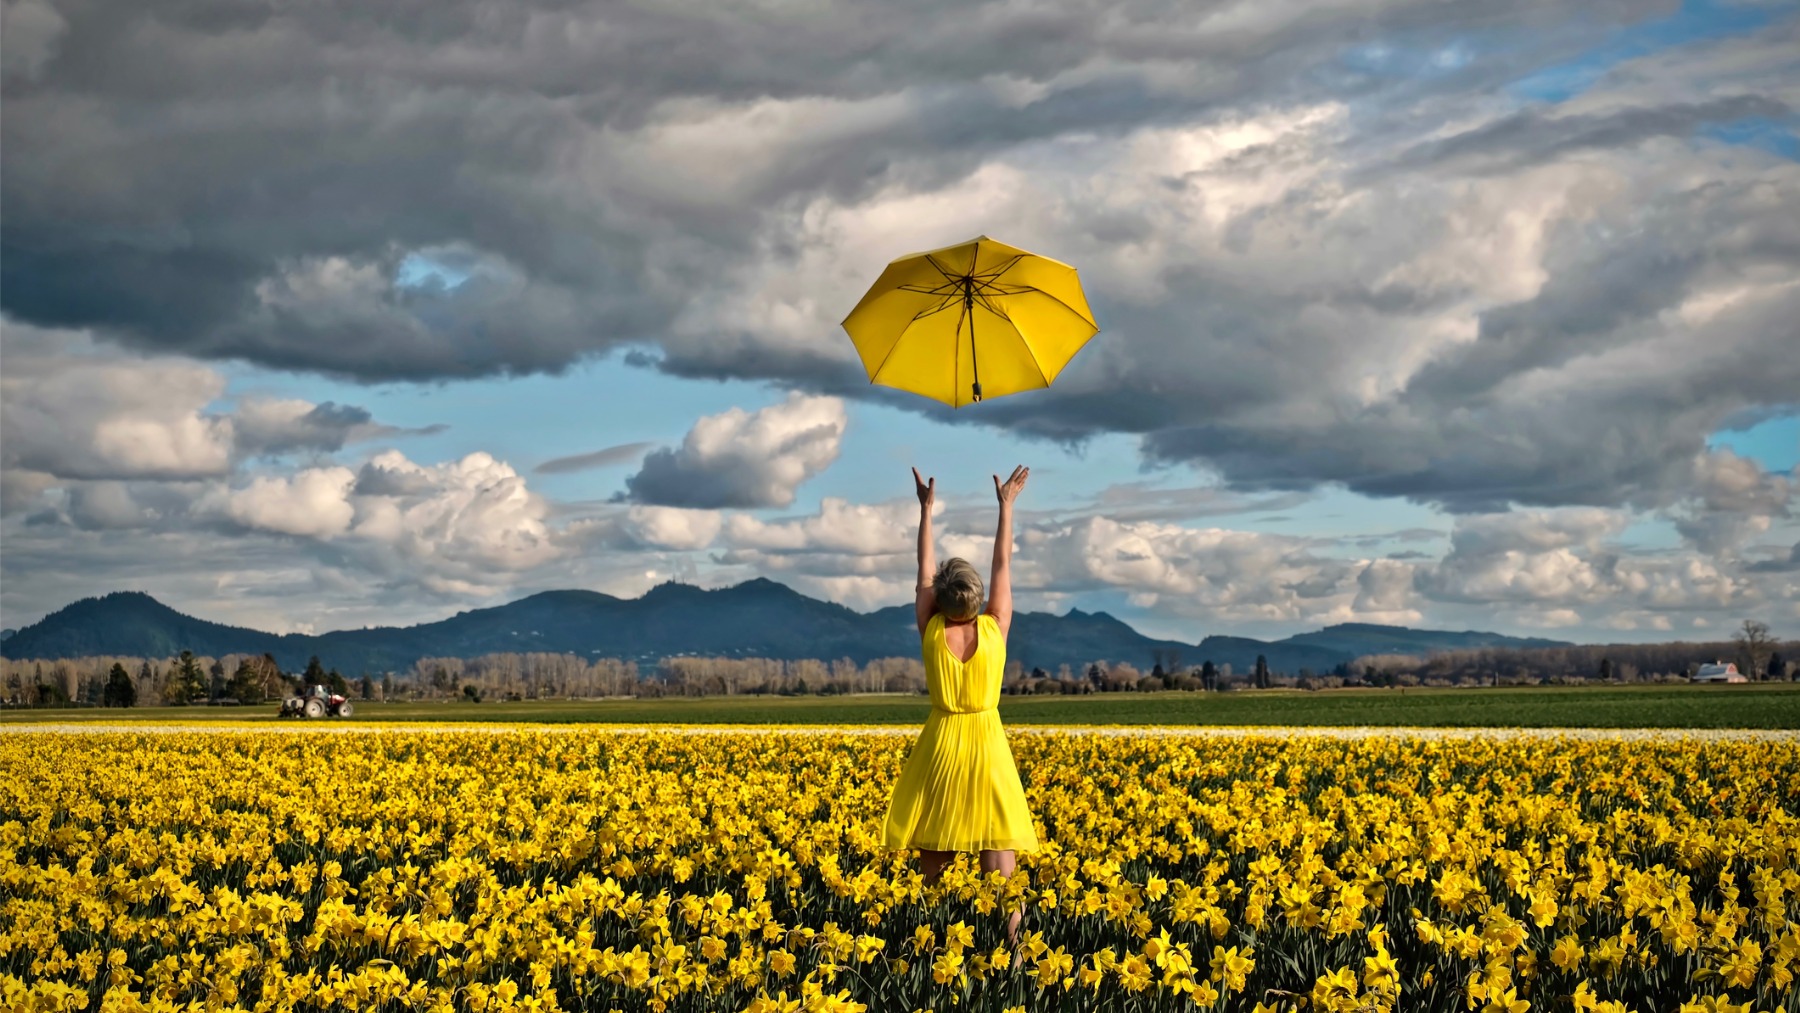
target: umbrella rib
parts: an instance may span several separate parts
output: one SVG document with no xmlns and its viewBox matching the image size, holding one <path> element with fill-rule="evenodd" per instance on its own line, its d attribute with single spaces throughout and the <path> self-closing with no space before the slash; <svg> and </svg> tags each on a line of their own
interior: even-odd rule
<svg viewBox="0 0 1800 1013">
<path fill-rule="evenodd" d="M 904 291 L 919 294 L 944 295 L 959 292 L 959 287 L 953 282 L 942 286 L 930 287 L 911 285 L 900 285 L 895 287 L 895 291 Z"/>
<path fill-rule="evenodd" d="M 952 299 L 945 299 L 935 306 L 921 311 L 915 314 L 912 319 L 914 323 L 943 311 L 954 305 L 959 305 L 960 301 Z M 905 328 L 903 328 L 900 335 L 896 337 L 883 357 L 882 361 L 871 374 L 870 381 L 872 385 L 904 338 Z"/>
<path fill-rule="evenodd" d="M 996 269 L 986 272 L 971 272 L 969 277 L 980 280 L 984 283 L 996 280 L 1018 264 L 1023 259 L 1022 255 L 1014 256 Z"/>
<path fill-rule="evenodd" d="M 952 280 L 958 280 L 963 276 L 954 273 L 945 267 L 933 256 L 926 255 L 925 259 L 936 269 L 937 269 L 944 278 Z"/>
<path fill-rule="evenodd" d="M 984 294 L 977 294 L 974 300 L 995 315 L 1012 324 L 1012 318 L 1002 309 L 1000 305 Z"/>
<path fill-rule="evenodd" d="M 1051 386 L 1051 381 L 1045 373 L 1033 347 L 1030 341 L 1018 325 L 1009 319 L 1021 343 L 1025 348 L 1034 366 L 1038 371 L 1045 388 Z"/>
<path fill-rule="evenodd" d="M 961 300 L 948 299 L 933 307 L 917 312 L 912 319 L 916 322 L 925 318 L 943 311 L 955 305 L 959 305 Z"/>
<path fill-rule="evenodd" d="M 1060 298 L 1043 289 L 1034 287 L 1029 290 L 1040 294 L 1062 306 L 1080 319 L 1099 330 L 1099 325 L 1092 319 L 1091 315 L 1084 314 Z"/>
<path fill-rule="evenodd" d="M 873 385 L 877 382 L 878 378 L 893 354 L 898 347 L 904 335 L 904 331 L 900 337 L 897 337 L 891 345 L 878 366 L 870 375 L 870 384 Z"/>
</svg>

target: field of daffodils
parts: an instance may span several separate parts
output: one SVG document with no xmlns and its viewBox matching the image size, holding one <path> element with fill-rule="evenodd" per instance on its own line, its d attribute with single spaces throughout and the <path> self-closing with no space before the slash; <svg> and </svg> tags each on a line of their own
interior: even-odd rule
<svg viewBox="0 0 1800 1013">
<path fill-rule="evenodd" d="M 911 738 L 849 730 L 704 733 L 509 728 L 474 730 L 36 732 L 0 735 L 0 1008 L 11 1010 L 874 1011 L 952 1010 L 1675 1011 L 1800 1011 L 1800 741 L 1779 737 L 1574 738 L 1557 736 L 1050 734 L 1014 730 L 1011 740 L 1044 843 L 1008 881 L 964 858 L 926 889 L 911 857 L 879 850 L 880 818 Z M 1015 963 L 1002 920 L 1014 906 L 1025 911 Z"/>
</svg>

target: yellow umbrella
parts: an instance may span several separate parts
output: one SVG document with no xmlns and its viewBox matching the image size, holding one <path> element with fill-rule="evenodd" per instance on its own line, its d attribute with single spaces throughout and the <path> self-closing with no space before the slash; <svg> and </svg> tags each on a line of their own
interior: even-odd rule
<svg viewBox="0 0 1800 1013">
<path fill-rule="evenodd" d="M 1098 330 L 1073 267 L 982 236 L 962 244 L 894 259 L 843 322 L 873 383 L 907 390 L 956 406 L 1049 385 L 1072 357 Z"/>
</svg>

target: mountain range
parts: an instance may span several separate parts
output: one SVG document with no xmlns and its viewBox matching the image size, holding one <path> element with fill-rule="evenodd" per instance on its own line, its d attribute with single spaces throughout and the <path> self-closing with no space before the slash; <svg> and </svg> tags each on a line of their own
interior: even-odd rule
<svg viewBox="0 0 1800 1013">
<path fill-rule="evenodd" d="M 920 646 L 910 603 L 863 614 L 841 605 L 808 597 L 778 582 L 760 578 L 713 591 L 671 581 L 630 600 L 584 589 L 542 592 L 502 606 L 466 611 L 430 624 L 308 634 L 276 634 L 214 623 L 183 614 L 142 592 L 119 592 L 75 602 L 0 641 L 0 655 L 17 659 L 48 659 L 104 655 L 166 657 L 186 649 L 203 656 L 271 653 L 284 669 L 300 668 L 313 656 L 348 675 L 410 670 L 419 657 L 466 657 L 505 652 L 550 652 L 651 662 L 676 655 L 868 661 L 880 657 L 915 656 Z M 1415 654 L 1480 647 L 1532 648 L 1570 646 L 1563 642 L 1472 631 L 1452 632 L 1366 624 L 1342 624 L 1272 642 L 1213 635 L 1196 644 L 1147 637 L 1105 612 L 1071 610 L 1065 614 L 1016 612 L 1008 639 L 1008 658 L 1053 672 L 1063 663 L 1080 670 L 1092 661 L 1127 662 L 1147 671 L 1159 656 L 1187 668 L 1208 660 L 1246 672 L 1261 653 L 1276 672 L 1327 671 L 1338 664 L 1373 653 Z"/>
</svg>

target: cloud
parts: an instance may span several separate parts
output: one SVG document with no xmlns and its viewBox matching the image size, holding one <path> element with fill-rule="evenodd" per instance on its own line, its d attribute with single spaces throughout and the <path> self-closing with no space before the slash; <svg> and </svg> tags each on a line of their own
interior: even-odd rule
<svg viewBox="0 0 1800 1013">
<path fill-rule="evenodd" d="M 251 530 L 323 539 L 328 539 L 347 532 L 356 515 L 356 510 L 347 497 L 355 483 L 355 473 L 344 467 L 306 469 L 290 477 L 257 477 L 245 488 L 230 492 L 223 497 L 223 512 L 232 520 Z"/>
<path fill-rule="evenodd" d="M 653 444 L 644 442 L 622 444 L 587 453 L 556 458 L 539 464 L 533 471 L 538 474 L 559 474 L 609 466 L 636 460 Z"/>
<path fill-rule="evenodd" d="M 0 318 L 0 333 L 5 340 L 6 371 L 0 378 L 0 427 L 7 435 L 0 449 L 5 514 L 42 505 L 44 492 L 66 486 L 73 505 L 110 503 L 70 515 L 83 524 L 106 526 L 127 516 L 145 517 L 122 508 L 125 499 L 164 495 L 142 487 L 144 483 L 228 480 L 246 459 L 299 454 L 331 454 L 356 441 L 435 432 L 442 428 L 404 429 L 377 423 L 365 407 L 246 395 L 225 406 L 226 377 L 210 365 L 175 356 L 140 356 L 95 343 L 87 332 L 41 329 Z"/>
<path fill-rule="evenodd" d="M 916 577 L 917 502 L 910 500 L 859 504 L 837 497 L 824 497 L 815 514 L 767 520 L 737 512 L 725 514 L 720 540 L 725 548 L 715 556 L 716 563 L 747 574 L 771 576 L 808 593 L 866 610 L 909 602 Z M 939 528 L 940 559 L 962 552 L 974 556 L 965 543 L 970 536 L 951 525 Z M 944 500 L 934 504 L 934 517 L 941 520 L 951 515 Z"/>
<path fill-rule="evenodd" d="M 1105 588 L 1155 595 L 1155 603 L 1168 613 L 1215 622 L 1242 623 L 1329 623 L 1347 621 L 1411 621 L 1420 615 L 1413 606 L 1408 563 L 1336 558 L 1318 552 L 1319 545 L 1310 539 L 1213 528 L 1192 528 L 1149 522 L 1120 523 L 1103 518 L 1089 518 L 1067 525 L 1043 525 L 1019 535 L 1020 584 L 1037 590 L 1078 591 Z"/>
<path fill-rule="evenodd" d="M 1630 519 L 1621 511 L 1574 508 L 1554 511 L 1524 510 L 1459 518 L 1451 537 L 1451 550 L 1438 565 L 1420 578 L 1425 593 L 1441 600 L 1472 602 L 1520 601 L 1534 603 L 1567 603 L 1598 600 L 1613 587 L 1611 564 L 1601 552 L 1604 541 L 1622 532 Z"/>
<path fill-rule="evenodd" d="M 1745 567 L 1747 571 L 1755 573 L 1778 573 L 1791 572 L 1800 573 L 1800 541 L 1793 544 L 1786 558 L 1778 556 L 1755 562 Z"/>
<path fill-rule="evenodd" d="M 260 474 L 238 484 L 216 484 L 195 499 L 188 512 L 195 521 L 217 520 L 245 534 L 294 537 L 319 548 L 323 557 L 364 571 L 386 582 L 457 596 L 490 594 L 517 576 L 574 552 L 575 543 L 548 523 L 550 507 L 510 466 L 481 451 L 438 465 L 419 464 L 392 450 L 378 453 L 358 469 L 335 465 L 302 468 L 290 474 Z"/>
<path fill-rule="evenodd" d="M 718 512 L 709 510 L 689 510 L 669 507 L 633 505 L 626 514 L 626 526 L 632 537 L 640 546 L 655 549 L 682 551 L 701 549 L 711 544 L 721 529 L 722 519 Z"/>
<path fill-rule="evenodd" d="M 127 483 L 112 481 L 78 483 L 70 491 L 68 514 L 71 523 L 84 529 L 105 530 L 127 530 L 145 527 L 156 519 L 156 513 L 134 497 Z"/>
<path fill-rule="evenodd" d="M 868 0 L 775 14 L 640 8 L 519 9 L 497 20 L 467 0 L 450 0 L 425 12 L 377 1 L 347 19 L 248 12 L 223 20 L 203 5 L 174 5 L 150 14 L 9 3 L 6 63 L 35 79 L 8 94 L 4 309 L 34 323 L 93 327 L 138 346 L 379 381 L 560 371 L 579 359 L 683 331 L 671 368 L 778 369 L 791 379 L 814 374 L 833 338 L 802 326 L 807 311 L 787 292 L 737 305 L 749 318 L 711 329 L 699 322 L 730 303 L 715 284 L 766 258 L 787 272 L 787 224 L 818 194 L 849 203 L 889 186 L 930 190 L 968 174 L 996 152 L 1206 115 L 1223 106 L 1275 106 L 1305 95 L 1366 95 L 1407 86 L 1392 74 L 1352 73 L 1341 58 L 1347 37 L 1386 32 L 1410 46 L 1439 48 L 1481 24 L 1424 0 L 1360 0 L 1300 14 L 1232 2 L 1215 8 L 961 5 L 898 12 Z M 1553 4 L 1539 18 L 1566 22 L 1534 48 L 1533 59 L 1575 52 L 1608 28 Z M 1494 67 L 1462 72 L 1465 88 L 1490 86 Z M 54 59 L 56 47 L 75 44 L 83 60 Z M 66 171 L 71 152 L 83 153 L 82 172 Z"/>
<path fill-rule="evenodd" d="M 357 513 L 348 533 L 375 553 L 390 571 L 400 575 L 422 570 L 477 586 L 490 586 L 497 575 L 530 570 L 568 551 L 548 524 L 549 506 L 510 466 L 481 451 L 441 465 L 417 465 L 396 451 L 386 451 L 369 461 L 374 470 L 403 478 L 394 486 L 356 494 L 353 504 Z"/>
<path fill-rule="evenodd" d="M 645 458 L 641 470 L 627 479 L 625 498 L 640 503 L 693 508 L 753 507 L 784 507 L 792 504 L 797 487 L 836 460 L 848 418 L 841 399 L 790 394 L 784 401 L 752 413 L 736 408 L 698 420 L 678 448 L 655 450 Z"/>
<path fill-rule="evenodd" d="M 1066 443 L 1117 431 L 1141 435 L 1145 461 L 1216 470 L 1238 491 L 1300 491 L 1331 484 L 1478 513 L 1520 505 L 1666 508 L 1694 483 L 1693 463 L 1723 420 L 1793 402 L 1800 371 L 1783 353 L 1800 300 L 1795 278 L 1800 163 L 1707 133 L 1800 107 L 1789 61 L 1796 19 L 1621 61 L 1563 104 L 1511 98 L 1503 88 L 1661 10 L 1656 4 L 1538 4 L 1523 22 L 1421 0 L 1362 0 L 1304 12 L 1234 1 L 1209 8 L 964 5 L 941 17 L 856 1 L 789 17 L 585 8 L 475 18 L 466 2 L 402 13 L 377 2 L 347 21 L 249 15 L 226 22 L 181 6 L 145 15 L 14 3 L 9 43 L 35 80 L 8 93 L 0 306 L 15 317 L 137 347 L 380 382 L 553 372 L 617 350 L 681 376 L 758 379 Z M 1078 264 L 1106 329 L 1049 391 L 956 414 L 865 383 L 837 323 L 889 256 L 986 231 Z M 694 485 L 670 456 L 648 462 L 632 498 L 689 508 L 783 502 L 780 490 Z M 1695 522 L 1696 538 L 1732 540 L 1726 522 Z M 168 466 L 194 469 L 195 440 Z M 82 61 L 50 56 L 79 41 Z"/>
<path fill-rule="evenodd" d="M 1312 539 L 1089 516 L 1061 519 L 1018 516 L 1015 529 L 1014 588 L 1021 608 L 1042 608 L 1069 595 L 1111 592 L 1133 595 L 1140 606 L 1192 620 L 1250 622 L 1416 621 L 1411 564 L 1328 557 Z M 915 566 L 917 503 L 903 500 L 863 505 L 827 496 L 816 514 L 766 521 L 741 513 L 726 514 L 718 562 L 776 576 L 815 593 L 849 594 L 869 607 L 905 603 L 910 593 Z M 992 507 L 964 512 L 940 500 L 936 532 L 939 559 L 962 555 L 985 573 L 992 553 Z"/>
<path fill-rule="evenodd" d="M 39 472 L 70 479 L 188 479 L 223 476 L 230 470 L 233 447 L 233 423 L 204 410 L 224 392 L 225 378 L 209 367 L 188 360 L 126 357 L 63 351 L 57 333 L 6 325 L 6 372 L 0 379 L 0 424 L 7 436 L 0 448 L 0 468 Z"/>
<path fill-rule="evenodd" d="M 1404 167 L 1409 172 L 1446 165 L 1472 175 L 1500 173 L 1530 165 L 1554 161 L 1585 150 L 1607 151 L 1632 147 L 1656 137 L 1688 138 L 1701 127 L 1759 117 L 1786 118 L 1794 112 L 1780 101 L 1758 95 L 1733 95 L 1701 103 L 1677 103 L 1609 109 L 1603 112 L 1573 113 L 1525 109 L 1448 137 L 1432 139 L 1398 152 L 1389 163 L 1379 164 L 1365 171 L 1385 173 Z"/>
<path fill-rule="evenodd" d="M 318 404 L 298 399 L 275 399 L 251 397 L 239 400 L 232 414 L 237 452 L 241 455 L 276 455 L 300 452 L 335 452 L 349 443 L 396 435 L 430 435 L 444 430 L 442 425 L 408 429 L 375 423 L 368 409 L 328 401 Z"/>
<path fill-rule="evenodd" d="M 1779 579 L 1759 579 L 1757 567 L 1739 567 L 1693 552 L 1632 553 L 1618 541 L 1632 518 L 1624 511 L 1571 508 L 1458 517 L 1450 552 L 1434 566 L 1422 567 L 1417 581 L 1422 594 L 1436 602 L 1510 607 L 1510 620 L 1526 626 L 1574 625 L 1570 613 L 1587 623 L 1629 628 L 1671 629 L 1671 618 L 1706 613 L 1757 615 L 1786 594 Z"/>
<path fill-rule="evenodd" d="M 8 0 L 0 10 L 0 62 L 7 77 L 16 76 L 26 81 L 37 80 L 57 54 L 61 39 L 68 29 L 68 21 L 46 0 Z"/>
<path fill-rule="evenodd" d="M 1775 523 L 1790 516 L 1789 504 L 1797 478 L 1769 473 L 1759 463 L 1726 450 L 1712 450 L 1700 456 L 1693 465 L 1693 485 L 1681 507 L 1670 512 L 1678 532 L 1691 544 L 1709 556 L 1726 557 L 1738 551 L 1750 540 L 1770 531 Z"/>
</svg>

